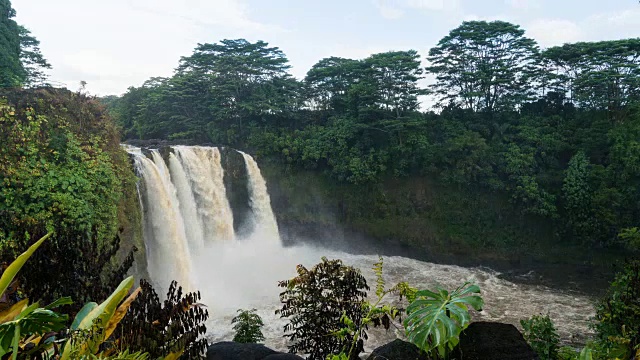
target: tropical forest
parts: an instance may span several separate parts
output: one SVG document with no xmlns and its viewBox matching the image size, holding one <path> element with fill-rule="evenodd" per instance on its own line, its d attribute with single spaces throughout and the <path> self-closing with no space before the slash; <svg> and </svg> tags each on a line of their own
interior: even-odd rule
<svg viewBox="0 0 640 360">
<path fill-rule="evenodd" d="M 247 18 L 252 0 L 211 1 L 224 14 L 236 14 L 241 25 L 256 30 L 261 36 L 222 36 L 211 30 L 204 41 L 187 40 L 187 51 L 175 57 L 168 38 L 162 59 L 172 67 L 156 74 L 152 60 L 142 82 L 117 75 L 127 68 L 109 58 L 94 64 L 103 75 L 70 81 L 70 55 L 61 56 L 55 47 L 111 46 L 99 43 L 79 45 L 83 36 L 116 36 L 118 24 L 93 35 L 91 21 L 100 22 L 100 6 L 122 9 L 123 24 L 145 1 L 118 1 L 105 5 L 77 4 L 78 22 L 42 31 L 30 14 L 46 15 L 46 0 L 35 13 L 26 5 L 0 0 L 0 360 L 162 360 L 195 359 L 222 360 L 499 360 L 631 360 L 640 358 L 640 36 L 571 37 L 566 27 L 541 35 L 539 24 L 521 25 L 507 15 L 500 18 L 466 18 L 440 29 L 436 41 L 397 41 L 397 47 L 353 56 L 337 48 L 304 67 L 297 49 L 289 59 L 276 34 Z M 399 1 L 372 1 L 387 22 L 410 19 L 412 10 L 447 11 L 444 2 Z M 302 29 L 312 29 L 314 9 L 308 4 L 285 10 L 306 15 L 295 23 Z M 504 1 L 519 11 L 542 12 L 544 1 Z M 204 29 L 211 24 L 179 15 L 180 10 L 170 15 Z M 144 5 L 151 16 L 161 14 L 164 0 Z M 120 91 L 93 91 L 92 85 L 116 83 Z M 640 5 L 630 2 L 624 16 L 640 15 Z M 68 28 L 78 37 L 52 40 Z M 321 45 L 310 42 L 303 45 L 313 56 Z M 362 13 L 347 20 L 368 24 Z M 130 33 L 114 42 L 124 49 Z M 71 0 L 59 5 L 72 11 Z M 188 6 L 204 11 L 196 1 Z M 615 18 L 621 27 L 629 19 Z"/>
</svg>

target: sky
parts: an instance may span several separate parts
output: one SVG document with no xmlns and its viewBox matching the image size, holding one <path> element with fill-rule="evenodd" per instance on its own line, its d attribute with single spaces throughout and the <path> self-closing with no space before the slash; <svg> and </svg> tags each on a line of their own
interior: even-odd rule
<svg viewBox="0 0 640 360">
<path fill-rule="evenodd" d="M 310 67 L 322 58 L 333 56 L 360 59 L 378 52 L 415 49 L 424 57 L 437 42 L 465 20 L 504 20 L 520 25 L 526 31 L 525 35 L 534 39 L 544 48 L 569 42 L 607 40 L 640 37 L 640 4 L 635 0 L 323 0 L 12 0 L 18 22 L 28 28 L 41 42 L 42 52 L 52 65 L 50 80 L 55 85 L 77 90 L 81 81 L 87 81 L 86 90 L 93 95 L 121 95 L 131 86 L 138 86 L 151 77 L 171 75 L 182 57 L 190 55 L 198 43 L 214 43 L 224 39 L 244 38 L 250 41 L 263 40 L 283 50 L 292 65 L 291 73 L 301 80 Z"/>
</svg>

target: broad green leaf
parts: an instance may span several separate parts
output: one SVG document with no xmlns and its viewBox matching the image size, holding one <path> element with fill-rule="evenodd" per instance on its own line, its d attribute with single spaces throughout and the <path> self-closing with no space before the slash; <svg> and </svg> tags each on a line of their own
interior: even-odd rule
<svg viewBox="0 0 640 360">
<path fill-rule="evenodd" d="M 17 274 L 27 261 L 43 242 L 49 238 L 53 234 L 50 232 L 28 248 L 28 249 L 14 260 L 3 273 L 0 279 L 0 295 L 4 293 L 11 283 Z"/>
<path fill-rule="evenodd" d="M 94 302 L 90 302 L 86 304 L 85 304 L 81 310 L 79 311 L 74 320 L 71 326 L 71 330 L 78 330 L 79 326 L 81 322 L 94 308 L 98 306 L 98 304 Z"/>
<path fill-rule="evenodd" d="M 51 310 L 61 306 L 74 304 L 71 298 L 72 297 L 63 297 L 56 300 L 52 303 L 46 306 L 45 309 Z"/>
<path fill-rule="evenodd" d="M 428 290 L 423 290 L 416 293 L 417 298 L 407 307 L 407 315 L 404 324 L 408 340 L 429 353 L 436 352 L 442 357 L 458 343 L 461 331 L 468 326 L 470 319 L 467 305 L 479 310 L 483 305 L 483 299 L 479 296 L 470 294 L 477 294 L 481 289 L 477 286 L 466 283 L 450 293 L 444 289 L 438 288 L 436 292 Z"/>
<path fill-rule="evenodd" d="M 104 330 L 114 314 L 117 308 L 134 284 L 134 278 L 131 276 L 121 282 L 117 289 L 103 302 L 96 306 L 92 304 L 87 304 L 82 310 L 89 309 L 91 310 L 81 318 L 77 316 L 75 320 L 79 320 L 76 329 L 83 330 L 90 330 L 95 325 Z M 87 340 L 83 343 L 76 346 L 79 354 L 82 355 L 89 353 L 93 354 L 97 352 L 99 345 L 106 339 L 104 331 Z M 70 341 L 66 341 L 61 360 L 66 360 L 70 359 L 71 354 L 74 349 Z"/>
<path fill-rule="evenodd" d="M 579 360 L 592 360 L 593 358 L 591 349 L 588 347 L 584 347 L 579 356 Z"/>
</svg>

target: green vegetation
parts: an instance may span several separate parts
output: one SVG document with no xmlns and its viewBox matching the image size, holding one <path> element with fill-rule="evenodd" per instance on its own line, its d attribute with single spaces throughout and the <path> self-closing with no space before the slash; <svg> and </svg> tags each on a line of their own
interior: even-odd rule
<svg viewBox="0 0 640 360">
<path fill-rule="evenodd" d="M 524 331 L 523 334 L 526 341 L 527 341 L 540 357 L 541 360 L 554 360 L 560 358 L 558 346 L 559 342 L 559 337 L 553 323 L 548 315 L 544 316 L 536 315 L 528 319 L 523 319 L 520 322 Z"/>
<path fill-rule="evenodd" d="M 9 292 L 15 292 L 16 285 L 16 277 L 25 264 L 53 233 L 49 233 L 31 246 L 7 267 L 0 278 L 0 296 L 2 300 L 3 309 L 0 313 L 0 356 L 10 355 L 11 360 L 41 358 L 47 358 L 63 360 L 74 359 L 118 359 L 139 360 L 148 359 L 149 353 L 142 351 L 131 353 L 130 349 L 118 350 L 118 346 L 127 345 L 120 322 L 126 319 L 129 324 L 141 320 L 130 309 L 143 288 L 131 291 L 135 280 L 131 276 L 122 281 L 113 293 L 102 303 L 88 302 L 77 313 L 72 323 L 68 323 L 68 315 L 57 313 L 53 310 L 74 303 L 70 297 L 62 297 L 43 308 L 37 303 L 29 304 L 29 299 L 14 301 L 10 300 Z M 199 298 L 194 294 L 187 294 L 185 298 L 176 298 L 175 281 L 170 291 L 166 304 L 175 303 L 170 310 L 170 319 L 161 318 L 150 322 L 156 326 L 162 321 L 171 323 L 172 330 L 183 336 L 167 342 L 166 348 L 172 348 L 170 352 L 166 351 L 163 356 L 155 357 L 159 360 L 175 360 L 183 354 L 192 359 L 199 358 L 207 345 L 205 340 L 196 341 L 197 337 L 207 330 L 198 322 L 206 320 L 206 314 L 193 310 L 193 301 Z M 184 324 L 197 327 L 198 331 L 194 333 L 189 327 L 185 328 Z M 137 337 L 149 336 L 144 332 L 136 332 Z M 151 347 L 146 350 L 160 351 Z M 149 315 L 158 315 L 149 311 Z"/>
<path fill-rule="evenodd" d="M 603 357 L 611 358 L 617 357 L 622 359 L 631 358 L 637 355 L 640 348 L 640 261 L 636 259 L 627 263 L 611 284 L 608 293 L 596 306 L 596 323 L 594 324 Z"/>
<path fill-rule="evenodd" d="M 143 351 L 149 354 L 153 359 L 157 359 L 169 356 L 173 353 L 182 353 L 186 359 L 199 359 L 206 350 L 208 342 L 202 337 L 206 332 L 205 323 L 209 316 L 208 312 L 199 302 L 201 298 L 199 292 L 184 293 L 175 281 L 170 284 L 165 300 L 161 301 L 149 282 L 141 279 L 138 297 L 132 302 L 126 316 L 120 323 L 117 331 L 121 348 L 133 351 Z"/>
<path fill-rule="evenodd" d="M 371 325 L 376 327 L 383 326 L 385 330 L 389 330 L 393 321 L 400 317 L 402 310 L 388 303 L 383 303 L 383 300 L 389 295 L 394 293 L 399 295 L 401 300 L 405 297 L 410 301 L 415 300 L 415 294 L 417 290 L 411 287 L 405 282 L 401 282 L 390 288 L 386 288 L 386 284 L 383 275 L 383 260 L 380 256 L 380 261 L 374 264 L 373 269 L 376 276 L 376 299 L 373 303 L 363 299 L 361 306 L 362 315 L 359 322 L 355 322 L 344 312 L 341 320 L 343 324 L 343 328 L 331 334 L 342 340 L 351 338 L 351 343 L 338 354 L 329 356 L 327 360 L 344 360 L 357 359 L 362 347 L 362 342 L 361 335 L 365 341 L 367 339 L 365 330 Z"/>
<path fill-rule="evenodd" d="M 258 343 L 264 340 L 264 336 L 261 329 L 264 324 L 260 316 L 256 313 L 256 309 L 247 310 L 239 309 L 238 311 L 238 315 L 232 319 L 233 329 L 235 333 L 233 341 L 241 343 Z"/>
<path fill-rule="evenodd" d="M 336 354 L 352 346 L 353 336 L 346 335 L 342 337 L 329 335 L 343 329 L 343 320 L 345 316 L 354 323 L 360 323 L 363 316 L 362 305 L 369 289 L 365 279 L 358 269 L 345 265 L 339 260 L 329 260 L 322 257 L 322 262 L 309 269 L 301 265 L 296 266 L 297 276 L 291 279 L 278 282 L 278 286 L 285 289 L 279 296 L 283 307 L 275 312 L 283 318 L 287 318 L 288 322 L 284 328 L 285 333 L 284 337 L 293 342 L 288 347 L 290 352 L 307 354 L 312 359 L 326 359 L 328 355 Z M 358 354 L 363 350 L 361 338 L 357 343 L 357 348 L 351 353 Z M 360 329 L 360 334 L 354 335 L 366 339 L 365 329 Z"/>
<path fill-rule="evenodd" d="M 128 306 L 138 293 L 132 293 L 126 301 L 122 302 L 133 282 L 133 278 L 129 277 L 123 281 L 118 288 L 106 301 L 99 305 L 95 303 L 87 303 L 78 314 L 70 327 L 71 335 L 68 339 L 57 339 L 65 328 L 68 316 L 54 312 L 54 309 L 73 303 L 70 297 L 60 298 L 44 308 L 40 307 L 38 303 L 29 304 L 29 299 L 24 299 L 8 306 L 0 314 L 0 356 L 10 355 L 11 360 L 48 357 L 55 356 L 60 359 L 80 359 L 87 355 L 97 355 L 100 351 L 99 346 L 112 335 L 114 329 L 127 312 Z M 7 299 L 7 291 L 14 282 L 18 273 L 33 254 L 53 233 L 49 233 L 31 246 L 6 268 L 0 279 L 0 295 L 3 299 Z M 75 330 L 89 330 L 88 336 L 76 337 Z M 134 355 L 126 358 L 134 359 Z"/>
<path fill-rule="evenodd" d="M 42 85 L 46 83 L 46 78 L 45 69 L 50 69 L 51 65 L 47 62 L 41 53 L 39 47 L 39 42 L 36 38 L 32 36 L 29 30 L 23 26 L 16 23 L 14 19 L 16 15 L 15 11 L 12 7 L 10 0 L 0 0 L 0 88 L 11 88 L 21 86 L 31 86 Z"/>
<path fill-rule="evenodd" d="M 135 178 L 126 153 L 120 148 L 117 130 L 96 100 L 62 90 L 43 89 L 39 90 L 12 90 L 0 94 L 0 136 L 5 143 L 0 152 L 0 171 L 2 182 L 0 190 L 0 257 L 7 263 L 30 243 L 30 235 L 41 236 L 50 231 L 54 232 L 53 241 L 46 243 L 35 256 L 30 267 L 20 274 L 24 290 L 29 297 L 35 296 L 48 303 L 62 296 L 71 296 L 75 302 L 71 307 L 77 311 L 78 304 L 107 297 L 130 268 L 134 257 L 129 252 L 141 246 L 139 234 L 139 207 L 135 194 Z M 121 235 L 126 243 L 119 243 Z"/>
<path fill-rule="evenodd" d="M 434 358 L 448 359 L 451 352 L 458 345 L 461 332 L 467 327 L 471 321 L 468 310 L 469 306 L 479 311 L 485 304 L 480 294 L 480 288 L 467 282 L 451 292 L 438 287 L 437 292 L 426 290 L 417 291 L 415 300 L 409 305 L 404 323 L 408 340 L 427 352 Z"/>
<path fill-rule="evenodd" d="M 165 139 L 188 143 L 211 142 L 250 150 L 291 174 L 322 174 L 322 195 L 342 221 L 379 239 L 394 239 L 431 249 L 463 252 L 470 249 L 535 251 L 552 242 L 575 249 L 578 255 L 616 246 L 633 255 L 640 249 L 640 38 L 574 44 L 542 49 L 517 25 L 502 21 L 468 21 L 455 28 L 428 52 L 429 67 L 423 68 L 417 50 L 382 52 L 360 60 L 331 57 L 319 60 L 301 81 L 291 77 L 285 53 L 263 41 L 231 40 L 201 44 L 180 62 L 173 77 L 153 78 L 122 96 L 103 99 L 113 119 L 95 98 L 46 86 L 48 63 L 31 31 L 14 21 L 16 14 L 9 0 L 0 0 L 0 219 L 0 260 L 8 264 L 0 279 L 0 357 L 14 359 L 201 359 L 207 346 L 205 321 L 209 318 L 198 292 L 184 294 L 174 281 L 163 303 L 149 282 L 142 280 L 137 290 L 129 273 L 140 243 L 140 213 L 130 161 L 119 145 L 121 132 L 126 139 Z M 290 322 L 283 328 L 292 352 L 307 353 L 311 359 L 354 360 L 362 350 L 369 326 L 389 326 L 405 312 L 403 326 L 409 340 L 434 358 L 448 358 L 470 321 L 469 306 L 477 310 L 484 305 L 478 286 L 467 283 L 452 291 L 442 289 L 417 291 L 404 282 L 387 289 L 382 274 L 382 260 L 375 264 L 376 301 L 366 301 L 368 285 L 359 270 L 325 258 L 310 270 L 300 265 L 295 278 L 280 282 L 282 308 L 275 312 Z M 559 339 L 550 318 L 538 316 L 521 322 L 526 338 L 543 359 L 631 359 L 640 356 L 640 261 L 630 259 L 596 307 L 595 336 L 580 352 L 558 348 Z M 238 342 L 262 342 L 262 321 L 254 310 L 241 310 L 232 321 Z M 283 219 L 305 224 L 309 197 L 286 203 Z M 391 293 L 409 299 L 406 311 L 386 301 Z M 419 107 L 425 96 L 434 101 L 433 110 Z M 428 75 L 436 81 L 425 89 L 418 83 Z M 297 181 L 293 177 L 280 179 L 285 186 Z M 319 217 L 313 221 L 331 223 L 334 219 Z"/>
</svg>

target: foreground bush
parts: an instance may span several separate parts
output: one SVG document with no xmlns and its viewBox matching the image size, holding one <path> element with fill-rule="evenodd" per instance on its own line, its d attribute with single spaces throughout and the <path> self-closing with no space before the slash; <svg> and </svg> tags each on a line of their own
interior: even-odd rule
<svg viewBox="0 0 640 360">
<path fill-rule="evenodd" d="M 309 269 L 299 264 L 297 268 L 298 276 L 291 279 L 279 282 L 279 286 L 285 289 L 280 295 L 280 300 L 283 305 L 276 313 L 289 320 L 284 329 L 286 338 L 290 339 L 289 352 L 307 354 L 309 359 L 326 360 L 327 356 L 340 353 L 343 349 L 351 347 L 353 336 L 336 337 L 331 335 L 344 327 L 343 316 L 347 317 L 355 323 L 360 323 L 363 315 L 362 307 L 369 288 L 365 279 L 358 269 L 345 265 L 339 260 L 329 260 L 323 257 L 322 262 Z M 360 340 L 354 353 L 359 353 L 363 346 L 363 340 L 367 338 L 365 329 L 361 329 Z"/>
<path fill-rule="evenodd" d="M 596 324 L 594 325 L 601 347 L 602 357 L 612 358 L 630 359 L 637 355 L 640 347 L 640 260 L 631 260 L 626 263 L 622 271 L 617 274 L 608 291 L 607 295 L 596 306 Z"/>
<path fill-rule="evenodd" d="M 265 339 L 261 329 L 264 324 L 260 316 L 255 313 L 257 309 L 247 310 L 238 309 L 238 315 L 232 319 L 233 329 L 235 333 L 233 340 L 234 342 L 243 343 L 259 343 Z"/>
<path fill-rule="evenodd" d="M 154 358 L 164 357 L 176 352 L 183 351 L 183 357 L 190 359 L 201 359 L 208 346 L 206 339 L 199 338 L 206 333 L 205 323 L 209 315 L 207 310 L 202 307 L 198 302 L 201 298 L 199 292 L 183 294 L 182 288 L 178 286 L 175 281 L 171 283 L 165 300 L 161 302 L 155 290 L 148 281 L 140 280 L 140 295 L 131 305 L 126 315 L 119 325 L 118 334 L 121 346 L 132 351 L 146 351 Z"/>
<path fill-rule="evenodd" d="M 559 336 L 552 321 L 548 315 L 545 316 L 537 315 L 528 319 L 520 321 L 524 331 L 523 335 L 525 339 L 539 356 L 541 360 L 554 360 L 558 358 L 558 352 Z"/>
</svg>

